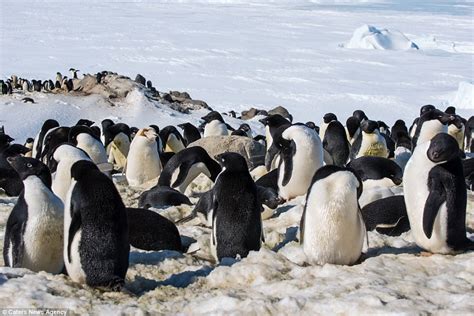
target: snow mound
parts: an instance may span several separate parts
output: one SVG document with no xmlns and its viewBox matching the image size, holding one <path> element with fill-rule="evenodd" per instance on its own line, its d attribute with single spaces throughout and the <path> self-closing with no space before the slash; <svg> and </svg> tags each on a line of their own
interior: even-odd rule
<svg viewBox="0 0 474 316">
<path fill-rule="evenodd" d="M 474 86 L 473 82 L 460 82 L 459 85 L 457 92 L 452 102 L 450 103 L 451 105 L 461 109 L 467 109 L 474 110 Z"/>
<path fill-rule="evenodd" d="M 402 33 L 396 30 L 392 31 L 385 29 L 380 30 L 373 26 L 369 25 L 363 25 L 354 31 L 353 35 L 346 48 L 365 49 L 394 50 L 400 50 L 419 49 L 417 45 L 409 39 Z"/>
</svg>

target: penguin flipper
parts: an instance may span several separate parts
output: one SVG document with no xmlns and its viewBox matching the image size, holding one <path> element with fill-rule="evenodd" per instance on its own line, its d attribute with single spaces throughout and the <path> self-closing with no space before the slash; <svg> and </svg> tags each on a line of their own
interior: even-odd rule
<svg viewBox="0 0 474 316">
<path fill-rule="evenodd" d="M 290 147 L 285 148 L 282 152 L 282 156 L 284 163 L 284 177 L 283 175 L 282 185 L 285 186 L 288 184 L 291 178 L 293 167 L 293 160 L 292 158 L 295 152 L 296 147 L 294 142 L 292 139 Z"/>
<path fill-rule="evenodd" d="M 272 142 L 272 144 L 268 150 L 265 157 L 265 166 L 268 172 L 269 170 L 270 172 L 272 163 L 275 157 L 279 152 L 278 148 Z"/>
<path fill-rule="evenodd" d="M 21 267 L 23 259 L 24 249 L 24 243 L 23 236 L 26 226 L 28 214 L 27 211 L 27 206 L 22 193 L 17 203 L 13 209 L 7 221 L 6 229 L 5 234 L 4 249 L 4 260 L 6 264 L 8 260 L 8 265 L 11 267 Z M 8 244 L 8 248 L 12 247 L 11 251 L 12 257 L 12 262 L 9 262 L 8 252 L 5 252 Z"/>
<path fill-rule="evenodd" d="M 179 173 L 177 178 L 173 184 L 172 185 L 173 188 L 175 188 L 181 185 L 185 180 L 188 174 L 191 167 L 194 163 L 195 162 L 190 162 L 186 161 L 182 163 L 179 168 Z"/>
<path fill-rule="evenodd" d="M 423 213 L 423 229 L 425 234 L 428 239 L 431 238 L 433 228 L 436 217 L 442 204 L 442 203 L 446 201 L 446 195 L 445 190 L 443 187 L 442 176 L 447 177 L 439 172 L 437 166 L 430 171 L 428 181 L 429 192 L 430 192 L 426 201 Z"/>
<path fill-rule="evenodd" d="M 300 223 L 300 233 L 299 240 L 300 244 L 303 244 L 304 238 L 304 234 L 305 220 L 306 206 L 303 211 Z"/>
<path fill-rule="evenodd" d="M 68 243 L 68 247 L 67 251 L 68 257 L 69 262 L 71 262 L 71 246 L 75 235 L 80 228 L 82 223 L 81 215 L 79 211 L 78 210 L 74 211 L 71 204 L 71 212 L 72 210 L 71 219 L 71 223 L 69 228 Z"/>
</svg>

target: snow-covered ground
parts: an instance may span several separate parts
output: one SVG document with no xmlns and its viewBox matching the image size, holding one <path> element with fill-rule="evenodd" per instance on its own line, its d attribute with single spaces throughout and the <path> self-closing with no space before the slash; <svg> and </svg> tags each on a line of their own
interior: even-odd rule
<svg viewBox="0 0 474 316">
<path fill-rule="evenodd" d="M 335 112 L 343 121 L 356 108 L 364 109 L 371 118 L 386 120 L 390 126 L 398 117 L 412 122 L 422 104 L 432 103 L 443 108 L 456 100 L 466 108 L 459 112 L 465 116 L 474 115 L 470 85 L 462 85 L 461 97 L 455 98 L 460 82 L 473 83 L 473 1 L 412 1 L 356 0 L 310 1 L 157 1 L 89 1 L 8 1 L 0 5 L 0 75 L 3 79 L 13 73 L 26 78 L 54 78 L 54 73 L 74 67 L 90 73 L 107 69 L 131 76 L 141 73 L 161 91 L 180 90 L 189 92 L 193 98 L 205 100 L 211 107 L 223 111 L 247 109 L 252 106 L 268 109 L 280 104 L 288 108 L 297 121 L 320 121 L 324 112 Z M 73 283 L 66 276 L 37 273 L 22 269 L 0 268 L 0 307 L 64 307 L 79 313 L 125 314 L 168 313 L 313 314 L 435 313 L 446 314 L 468 314 L 474 312 L 474 252 L 453 256 L 435 255 L 423 258 L 408 232 L 399 237 L 387 237 L 370 231 L 366 261 L 354 266 L 308 266 L 303 263 L 300 249 L 295 241 L 302 210 L 302 197 L 280 207 L 274 217 L 264 222 L 266 244 L 262 250 L 237 263 L 230 262 L 217 266 L 207 261 L 210 230 L 193 221 L 179 227 L 181 234 L 196 239 L 202 248 L 196 255 L 184 255 L 174 252 L 144 252 L 132 249 L 125 293 L 106 293 Z M 197 123 L 204 110 L 185 116 L 133 93 L 113 107 L 97 96 L 79 97 L 31 93 L 37 104 L 23 104 L 19 93 L 11 97 L 0 96 L 0 124 L 19 142 L 35 134 L 45 118 L 55 118 L 62 124 L 73 124 L 80 118 L 89 118 L 98 122 L 105 118 L 113 118 L 139 127 L 154 123 L 160 126 L 188 121 Z M 365 24 L 402 33 L 419 46 L 419 50 L 374 50 L 346 48 L 355 30 Z M 16 200 L 2 195 L 0 199 L 0 249 L 6 219 Z M 127 206 L 134 206 L 139 193 L 118 185 Z M 467 225 L 471 236 L 474 231 L 474 196 L 469 196 Z M 188 206 L 161 210 L 176 220 L 191 210 Z M 251 121 L 252 130 L 262 134 L 262 126 L 256 121 Z M 203 190 L 209 183 L 199 180 L 195 189 Z M 236 127 L 240 122 L 226 118 Z"/>
</svg>

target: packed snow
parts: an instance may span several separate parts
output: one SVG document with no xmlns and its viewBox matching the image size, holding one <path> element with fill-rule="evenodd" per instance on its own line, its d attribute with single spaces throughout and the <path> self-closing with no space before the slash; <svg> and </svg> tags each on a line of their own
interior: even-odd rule
<svg viewBox="0 0 474 316">
<path fill-rule="evenodd" d="M 279 105 L 286 106 L 298 121 L 314 120 L 318 125 L 325 112 L 333 112 L 343 120 L 357 108 L 363 109 L 369 117 L 385 120 L 389 126 L 399 117 L 410 123 L 424 103 L 432 103 L 441 108 L 454 104 L 465 118 L 473 115 L 472 82 L 472 56 L 474 49 L 472 34 L 472 1 L 374 1 L 263 1 L 221 1 L 100 2 L 12 1 L 1 4 L 0 76 L 7 77 L 14 73 L 25 78 L 53 78 L 55 73 L 73 67 L 92 73 L 106 69 L 133 76 L 140 72 L 161 91 L 175 90 L 186 91 L 220 111 L 242 111 L 252 107 L 269 109 Z M 470 314 L 474 309 L 474 252 L 454 256 L 436 255 L 425 257 L 407 232 L 396 238 L 369 231 L 364 262 L 351 266 L 308 266 L 297 240 L 304 200 L 301 196 L 280 206 L 271 218 L 264 221 L 265 246 L 239 262 L 229 260 L 217 265 L 209 260 L 210 229 L 201 225 L 199 219 L 178 226 L 184 241 L 196 241 L 197 253 L 185 254 L 171 251 L 149 252 L 132 249 L 125 288 L 121 293 L 105 292 L 72 282 L 67 276 L 32 272 L 25 269 L 0 268 L 0 308 L 66 308 L 80 314 L 177 314 L 249 314 L 329 314 L 419 313 Z M 166 105 L 146 99 L 137 91 L 112 106 L 102 97 L 27 93 L 37 101 L 33 105 L 21 102 L 22 95 L 0 96 L 0 124 L 19 143 L 35 135 L 45 118 L 54 118 L 64 125 L 74 124 L 80 117 L 97 121 L 107 118 L 141 127 L 153 124 L 164 126 L 189 121 L 196 124 L 207 111 L 201 110 L 188 115 L 175 112 Z M 344 47 L 355 29 L 366 24 L 402 31 L 420 50 L 361 50 Z M 3 244 L 4 225 L 16 199 L 0 195 L 0 248 Z M 135 206 L 140 192 L 126 187 L 120 177 L 114 177 L 126 206 Z M 156 211 L 175 221 L 190 213 L 191 207 L 183 205 Z M 474 196 L 469 194 L 467 221 L 470 239 L 474 238 Z M 200 176 L 191 186 L 191 191 L 204 192 L 212 183 Z M 263 126 L 255 119 L 248 122 L 255 134 L 264 134 Z M 242 122 L 225 116 L 226 121 L 236 127 Z"/>
</svg>

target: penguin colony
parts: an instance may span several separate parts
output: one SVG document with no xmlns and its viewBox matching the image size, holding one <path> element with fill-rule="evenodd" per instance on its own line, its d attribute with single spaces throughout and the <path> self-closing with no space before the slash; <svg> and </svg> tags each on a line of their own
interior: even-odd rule
<svg viewBox="0 0 474 316">
<path fill-rule="evenodd" d="M 15 144 L 3 126 L 0 130 L 0 188 L 9 196 L 19 196 L 6 224 L 3 253 L 5 265 L 68 275 L 73 281 L 108 290 L 119 291 L 124 286 L 131 246 L 145 250 L 172 250 L 185 252 L 177 226 L 199 215 L 211 229 L 210 253 L 217 263 L 227 258 L 241 259 L 264 246 L 263 220 L 271 217 L 280 204 L 300 196 L 305 197 L 298 238 L 308 264 L 334 264 L 351 265 L 360 262 L 367 230 L 396 236 L 410 230 L 416 244 L 425 251 L 442 254 L 455 254 L 474 249 L 474 242 L 467 238 L 465 225 L 467 190 L 473 190 L 473 161 L 468 158 L 474 151 L 474 119 L 460 117 L 452 106 L 443 112 L 431 105 L 424 105 L 410 127 L 400 119 L 390 128 L 383 122 L 370 119 L 362 110 L 357 110 L 343 123 L 331 112 L 323 116 L 321 124 L 292 122 L 290 113 L 271 114 L 260 110 L 266 135 L 255 135 L 247 123 L 235 128 L 225 122 L 224 116 L 236 117 L 235 112 L 227 113 L 210 112 L 203 117 L 200 127 L 187 123 L 161 128 L 155 125 L 136 127 L 106 119 L 99 124 L 82 118 L 73 126 L 63 126 L 53 118 L 46 120 L 36 135 L 31 135 L 24 145 Z M 252 167 L 240 153 L 225 152 L 212 157 L 204 148 L 191 145 L 201 137 L 245 137 L 266 145 L 264 165 Z M 148 208 L 186 204 L 191 206 L 188 187 L 202 173 L 214 183 L 210 191 L 202 193 L 191 214 L 174 223 Z M 30 81 L 13 76 L 6 81 L 0 81 L 1 94 L 10 94 L 16 89 L 31 91 L 71 90 L 79 70 L 71 69 L 71 80 L 57 72 L 56 81 Z M 126 207 L 112 179 L 119 174 L 125 175 L 128 185 L 141 191 L 137 208 Z M 143 76 L 138 75 L 135 82 L 152 87 Z"/>
</svg>

